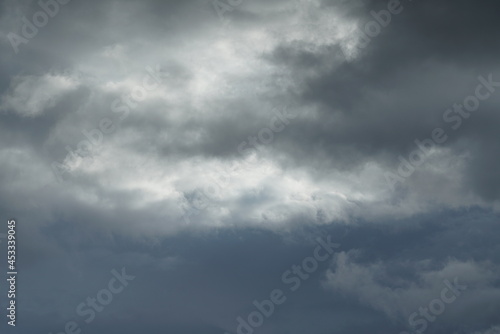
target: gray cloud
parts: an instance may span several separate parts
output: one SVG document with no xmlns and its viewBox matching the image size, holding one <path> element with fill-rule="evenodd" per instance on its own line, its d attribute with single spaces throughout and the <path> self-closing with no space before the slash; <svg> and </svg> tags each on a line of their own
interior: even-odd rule
<svg viewBox="0 0 500 334">
<path fill-rule="evenodd" d="M 252 312 L 252 300 L 262 300 L 281 283 L 281 273 L 309 254 L 317 236 L 332 235 L 343 247 L 336 259 L 322 267 L 257 330 L 263 333 L 400 332 L 407 329 L 410 314 L 439 296 L 443 280 L 458 277 L 471 287 L 425 330 L 429 333 L 496 333 L 498 326 L 498 244 L 496 240 L 500 189 L 497 128 L 500 74 L 497 61 L 497 5 L 491 2 L 453 1 L 401 1 L 402 11 L 363 46 L 363 30 L 379 11 L 388 9 L 388 1 L 254 0 L 230 1 L 219 14 L 212 1 L 103 1 L 91 3 L 74 0 L 62 5 L 32 37 L 23 36 L 23 26 L 42 10 L 37 1 L 0 1 L 0 182 L 1 211 L 19 221 L 19 308 L 19 325 L 21 332 L 58 332 L 71 320 L 82 322 L 74 308 L 106 286 L 112 269 L 126 268 L 138 278 L 84 329 L 94 333 L 135 332 L 223 333 L 235 331 L 237 316 Z M 439 127 L 447 139 L 427 152 L 422 163 L 391 187 L 386 180 L 387 173 L 400 174 L 401 162 L 420 152 L 415 140 L 428 141 Z M 452 110 L 479 92 L 490 93 L 471 114 Z M 11 44 L 13 33 L 28 39 L 15 48 Z M 493 87 L 483 84 L 490 76 Z"/>
</svg>

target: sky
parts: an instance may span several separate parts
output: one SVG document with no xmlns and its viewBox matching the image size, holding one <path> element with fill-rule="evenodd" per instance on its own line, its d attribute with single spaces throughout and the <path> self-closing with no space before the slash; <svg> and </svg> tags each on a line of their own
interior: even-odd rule
<svg viewBox="0 0 500 334">
<path fill-rule="evenodd" d="M 0 220 L 0 271 L 7 278 L 8 221 L 16 223 L 16 325 L 9 324 L 9 282 L 0 282 L 1 333 L 80 334 L 176 333 L 181 334 L 366 334 L 500 334 L 500 157 L 500 125 L 499 5 L 496 1 L 448 0 L 140 0 L 0 0 Z"/>
</svg>

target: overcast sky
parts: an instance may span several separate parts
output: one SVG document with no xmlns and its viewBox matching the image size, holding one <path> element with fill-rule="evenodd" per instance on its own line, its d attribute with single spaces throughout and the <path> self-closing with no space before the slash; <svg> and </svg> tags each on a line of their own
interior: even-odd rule
<svg viewBox="0 0 500 334">
<path fill-rule="evenodd" d="M 7 292 L 5 279 L 0 285 L 1 333 L 40 334 L 80 333 L 107 334 L 165 333 L 194 334 L 338 334 L 357 333 L 500 334 L 500 131 L 500 43 L 499 5 L 496 1 L 450 0 L 114 0 L 85 1 L 79 0 L 0 0 L 0 220 L 0 268 L 5 276 L 7 219 L 17 219 L 17 327 L 6 325 Z M 273 303 L 273 314 L 258 316 L 254 301 L 272 300 L 272 291 L 282 293 L 281 303 Z M 97 298 L 98 306 L 92 310 L 87 298 Z"/>
</svg>

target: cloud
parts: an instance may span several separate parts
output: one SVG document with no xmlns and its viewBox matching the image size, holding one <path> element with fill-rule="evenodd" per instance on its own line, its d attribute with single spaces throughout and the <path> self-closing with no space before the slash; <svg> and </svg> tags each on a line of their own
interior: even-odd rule
<svg viewBox="0 0 500 334">
<path fill-rule="evenodd" d="M 460 298 L 461 309 L 472 309 L 478 301 L 474 294 L 489 295 L 493 301 L 500 294 L 500 290 L 495 286 L 498 268 L 490 263 L 478 263 L 471 261 L 463 262 L 455 260 L 449 260 L 441 264 L 429 259 L 412 262 L 395 263 L 391 261 L 387 263 L 379 262 L 366 265 L 355 264 L 355 251 L 341 253 L 336 257 L 334 267 L 328 272 L 324 283 L 326 287 L 356 297 L 360 302 L 384 313 L 391 318 L 405 320 L 422 306 L 427 306 L 432 300 L 440 298 L 442 290 L 448 286 L 445 282 L 453 282 L 456 278 L 459 286 L 466 286 L 466 290 Z M 404 277 L 404 269 L 410 269 L 415 272 L 409 277 Z M 447 312 L 448 317 L 450 312 L 457 312 L 452 310 Z M 481 302 L 487 302 L 484 298 Z M 469 318 L 473 316 L 469 314 Z"/>
<path fill-rule="evenodd" d="M 500 333 L 500 327 L 496 326 L 494 327 L 493 327 L 483 332 L 475 332 L 472 334 L 495 334 Z"/>
<path fill-rule="evenodd" d="M 0 183 L 1 211 L 19 220 L 25 271 L 23 285 L 29 287 L 21 298 L 32 321 L 23 330 L 57 331 L 57 324 L 75 316 L 73 307 L 109 280 L 109 271 L 125 264 L 137 273 L 137 283 L 88 330 L 95 333 L 171 330 L 184 333 L 217 332 L 235 328 L 234 319 L 279 282 L 279 274 L 310 252 L 310 241 L 323 232 L 343 237 L 343 249 L 330 268 L 323 268 L 260 330 L 275 334 L 305 332 L 386 332 L 406 328 L 409 315 L 439 296 L 444 280 L 458 277 L 470 287 L 429 329 L 429 333 L 483 332 L 498 325 L 498 217 L 500 190 L 498 147 L 498 34 L 497 5 L 490 2 L 452 1 L 401 1 L 403 10 L 363 46 L 363 30 L 378 12 L 388 9 L 388 1 L 298 0 L 242 0 L 219 16 L 212 1 L 69 1 L 16 55 L 6 35 L 23 30 L 23 16 L 30 17 L 41 8 L 36 1 L 0 1 Z M 403 163 L 436 128 L 442 128 L 448 139 L 429 150 L 424 162 L 394 187 L 387 185 L 387 172 L 397 173 Z M 480 91 L 492 93 L 476 111 L 460 114 L 455 107 L 476 92 L 481 77 L 494 81 Z"/>
<path fill-rule="evenodd" d="M 54 107 L 61 99 L 64 95 L 78 87 L 78 83 L 71 78 L 59 75 L 46 74 L 40 77 L 32 76 L 20 76 L 12 78 L 10 90 L 2 96 L 0 110 L 5 111 L 13 111 L 23 117 L 37 117 L 49 109 Z"/>
</svg>

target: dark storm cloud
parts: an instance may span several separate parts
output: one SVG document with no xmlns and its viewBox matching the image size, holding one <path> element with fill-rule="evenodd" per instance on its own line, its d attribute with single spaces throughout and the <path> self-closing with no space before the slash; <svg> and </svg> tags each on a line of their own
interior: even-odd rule
<svg viewBox="0 0 500 334">
<path fill-rule="evenodd" d="M 359 57 L 330 71 L 307 78 L 307 88 L 303 96 L 306 100 L 323 106 L 320 118 L 307 120 L 302 124 L 297 124 L 286 136 L 291 138 L 284 148 L 298 162 L 304 162 L 303 155 L 308 156 L 307 162 L 319 155 L 317 151 L 326 151 L 334 168 L 349 168 L 373 159 L 396 166 L 399 153 L 406 156 L 415 148 L 414 140 L 428 138 L 433 128 L 450 126 L 443 121 L 444 111 L 455 103 L 463 103 L 464 98 L 472 94 L 480 76 L 487 78 L 490 73 L 497 83 L 500 77 L 496 63 L 496 20 L 492 17 L 496 4 L 484 3 L 477 5 L 469 1 L 463 1 L 437 4 L 429 1 L 420 1 L 415 3 L 401 2 L 404 9 L 401 14 L 393 16 L 390 24 L 364 48 L 360 50 Z M 476 193 L 489 200 L 496 199 L 500 185 L 493 174 L 498 168 L 498 162 L 487 147 L 495 145 L 499 138 L 485 124 L 498 124 L 498 91 L 493 96 L 481 104 L 480 109 L 469 119 L 463 120 L 464 127 L 456 132 L 448 131 L 450 139 L 445 145 L 455 151 L 460 150 L 454 145 L 458 141 L 467 141 L 467 149 L 474 157 L 470 163 L 475 172 L 465 173 L 463 177 Z M 274 61 L 291 67 L 294 72 L 307 69 L 310 63 L 322 64 L 322 55 L 299 50 L 301 45 L 279 46 L 273 54 Z M 371 10 L 378 12 L 386 8 L 386 2 L 376 1 L 355 10 L 359 15 L 360 30 L 366 22 L 375 20 L 369 14 Z M 334 49 L 328 53 L 332 60 L 339 51 Z M 488 175 L 489 182 L 482 182 L 479 175 Z M 445 15 L 448 10 L 453 14 Z"/>
<path fill-rule="evenodd" d="M 461 282 L 469 285 L 468 290 L 441 316 L 429 326 L 428 333 L 443 333 L 451 330 L 466 329 L 470 332 L 486 329 L 495 324 L 498 308 L 498 276 L 491 276 L 490 271 L 497 272 L 499 263 L 496 235 L 498 216 L 482 210 L 474 210 L 468 213 L 461 211 L 416 217 L 410 220 L 371 225 L 362 223 L 352 226 L 331 226 L 320 228 L 302 228 L 283 236 L 255 229 L 216 230 L 193 233 L 182 233 L 174 237 L 139 241 L 126 237 L 100 235 L 96 232 L 88 233 L 85 223 L 61 222 L 42 231 L 37 237 L 37 243 L 48 241 L 52 249 L 46 256 L 38 257 L 36 265 L 26 266 L 20 302 L 31 305 L 25 316 L 36 321 L 38 328 L 54 331 L 73 319 L 82 325 L 84 317 L 75 314 L 75 307 L 107 286 L 112 268 L 127 267 L 126 273 L 137 278 L 85 327 L 99 333 L 112 325 L 115 331 L 126 331 L 140 324 L 144 330 L 153 331 L 176 328 L 187 333 L 196 333 L 202 329 L 232 332 L 238 316 L 245 317 L 254 310 L 253 301 L 267 299 L 272 289 L 279 288 L 286 292 L 287 300 L 258 330 L 264 333 L 337 330 L 341 333 L 350 333 L 354 327 L 362 331 L 381 330 L 398 333 L 406 328 L 408 315 L 438 296 L 427 284 L 432 283 L 439 288 L 442 280 L 458 275 Z M 338 266 L 338 255 L 355 253 L 354 262 L 335 271 L 335 275 L 345 275 L 354 268 L 364 268 L 364 276 L 351 277 L 352 282 L 364 280 L 354 291 L 338 281 L 331 290 L 327 274 L 328 265 L 324 264 L 294 292 L 281 280 L 282 273 L 311 254 L 315 246 L 314 239 L 329 237 L 342 245 L 331 268 Z M 398 305 L 403 307 L 402 316 L 386 318 L 386 312 L 377 307 L 389 301 L 388 308 L 398 312 Z M 407 299 L 415 288 L 422 296 L 417 300 Z M 370 300 L 370 291 L 386 291 Z M 20 237 L 26 238 L 29 232 L 22 228 Z M 36 284 L 27 278 L 37 276 Z M 30 325 L 26 322 L 21 328 L 28 330 Z M 24 250 L 19 256 L 29 258 Z M 48 299 L 51 308 L 44 306 Z"/>
<path fill-rule="evenodd" d="M 40 8 L 36 1 L 0 1 L 0 54 L 0 211 L 19 220 L 19 258 L 24 270 L 19 277 L 19 330 L 24 333 L 59 333 L 68 321 L 85 322 L 75 311 L 78 305 L 107 287 L 113 271 L 124 269 L 136 278 L 83 330 L 94 333 L 176 332 L 181 333 L 237 333 L 237 316 L 245 318 L 254 310 L 253 301 L 268 299 L 273 288 L 286 290 L 287 299 L 254 333 L 399 333 L 409 329 L 409 316 L 439 297 L 444 280 L 457 278 L 469 287 L 434 321 L 428 321 L 425 333 L 496 334 L 500 309 L 498 219 L 500 187 L 498 149 L 500 87 L 485 87 L 484 80 L 499 82 L 497 4 L 491 1 L 402 1 L 403 10 L 363 48 L 359 29 L 374 19 L 370 12 L 387 9 L 388 1 L 232 1 L 220 16 L 212 1 L 110 1 L 86 2 L 71 0 L 16 53 L 7 36 L 12 32 L 22 35 L 23 15 L 30 19 Z M 342 246 L 292 294 L 281 274 L 312 254 L 316 238 L 330 236 Z M 447 140 L 426 157 L 425 162 L 393 189 L 387 186 L 385 172 L 398 172 L 399 156 L 407 158 L 416 148 L 414 141 L 431 138 L 434 128 L 446 129 Z M 491 93 L 468 118 L 443 119 L 447 110 L 478 91 Z M 109 133 L 101 133 L 100 121 L 110 117 L 117 126 Z M 54 161 L 68 169 L 60 183 L 52 168 Z M 143 80 L 152 74 L 159 86 L 145 90 Z M 89 141 L 90 154 L 81 157 L 79 146 Z"/>
</svg>

